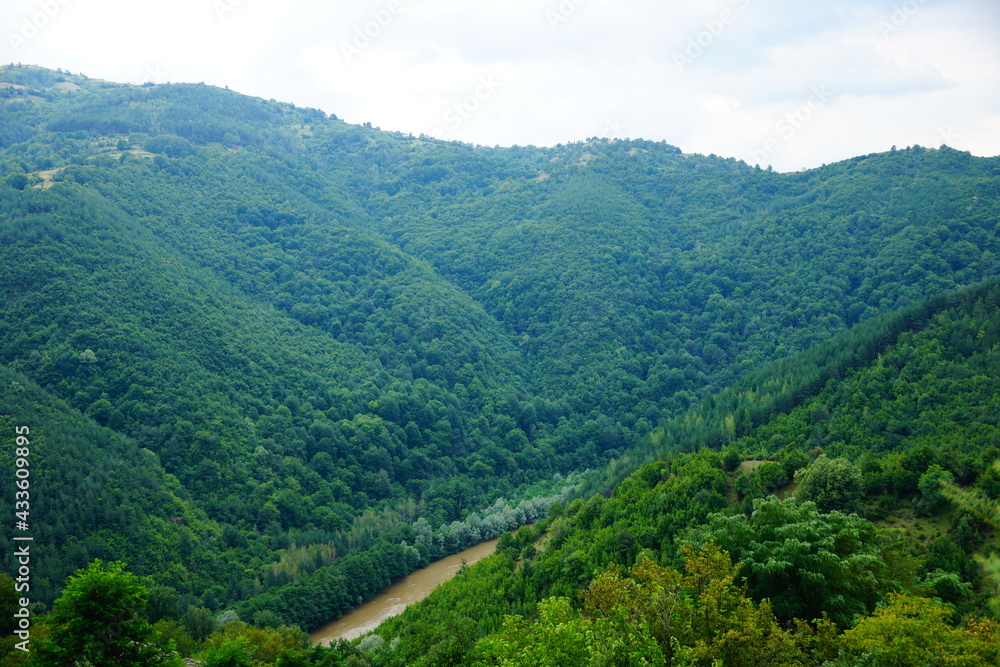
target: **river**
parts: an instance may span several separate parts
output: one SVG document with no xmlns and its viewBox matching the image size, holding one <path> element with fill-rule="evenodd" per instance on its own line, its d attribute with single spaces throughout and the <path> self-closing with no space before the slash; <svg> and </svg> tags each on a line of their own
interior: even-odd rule
<svg viewBox="0 0 1000 667">
<path fill-rule="evenodd" d="M 440 584 L 452 578 L 460 569 L 463 559 L 470 565 L 493 553 L 498 540 L 490 540 L 430 564 L 425 568 L 417 570 L 401 580 L 384 589 L 374 597 L 348 612 L 339 618 L 313 631 L 309 636 L 313 645 L 326 645 L 339 638 L 352 640 L 376 628 L 382 621 L 399 614 L 408 606 L 421 600 Z"/>
</svg>

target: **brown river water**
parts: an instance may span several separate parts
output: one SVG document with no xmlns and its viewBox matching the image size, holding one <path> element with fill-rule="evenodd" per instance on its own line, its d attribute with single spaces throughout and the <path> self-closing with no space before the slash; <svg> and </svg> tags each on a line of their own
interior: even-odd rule
<svg viewBox="0 0 1000 667">
<path fill-rule="evenodd" d="M 313 645 L 321 644 L 326 645 L 339 638 L 351 640 L 375 629 L 382 621 L 399 614 L 408 606 L 421 600 L 440 584 L 452 578 L 460 569 L 463 559 L 470 565 L 493 553 L 498 540 L 491 540 L 472 547 L 461 552 L 432 563 L 384 589 L 373 598 L 348 612 L 338 619 L 318 628 L 309 635 Z"/>
</svg>

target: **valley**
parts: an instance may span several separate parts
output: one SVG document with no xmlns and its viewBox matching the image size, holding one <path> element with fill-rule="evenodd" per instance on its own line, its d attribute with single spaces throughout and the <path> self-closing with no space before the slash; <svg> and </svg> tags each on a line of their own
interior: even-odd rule
<svg viewBox="0 0 1000 667">
<path fill-rule="evenodd" d="M 350 665 L 522 664 L 524 655 L 613 655 L 622 642 L 637 648 L 631 664 L 761 664 L 749 646 L 767 646 L 787 664 L 850 664 L 867 659 L 884 616 L 917 608 L 930 633 L 987 665 L 995 655 L 999 431 L 1000 159 L 917 146 L 866 155 L 802 172 L 780 173 L 654 141 L 599 138 L 551 147 L 470 145 L 349 124 L 321 111 L 192 84 L 126 85 L 34 67 L 0 68 L 0 185 L 0 434 L 28 424 L 32 435 L 32 612 L 41 626 L 37 664 L 57 664 L 77 585 L 134 585 L 135 646 L 160 645 L 213 664 Z M 307 634 L 427 564 L 493 539 L 498 551 L 357 642 L 312 647 Z M 773 537 L 783 524 L 802 544 L 801 579 L 775 564 L 794 562 Z M 711 603 L 698 595 L 708 585 L 733 612 L 698 627 L 691 616 Z M 6 664 L 25 664 L 10 638 L 0 648 Z M 853 572 L 827 569 L 831 552 L 858 565 Z M 2 470 L 15 470 L 14 449 L 3 447 Z M 0 510 L 13 516 L 15 498 L 5 495 Z M 809 580 L 830 584 L 810 598 Z"/>
</svg>

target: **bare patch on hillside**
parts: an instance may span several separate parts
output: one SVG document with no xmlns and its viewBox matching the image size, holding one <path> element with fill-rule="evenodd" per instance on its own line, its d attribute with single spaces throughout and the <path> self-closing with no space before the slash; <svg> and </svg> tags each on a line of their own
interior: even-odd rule
<svg viewBox="0 0 1000 667">
<path fill-rule="evenodd" d="M 54 169 L 43 170 L 29 174 L 32 176 L 36 176 L 42 179 L 39 183 L 34 184 L 32 187 L 42 189 L 47 189 L 51 187 L 55 184 L 53 177 L 64 169 L 63 167 L 53 168 Z"/>
<path fill-rule="evenodd" d="M 762 460 L 748 460 L 740 463 L 739 470 L 744 474 L 748 474 L 761 465 L 762 465 L 768 461 Z"/>
</svg>

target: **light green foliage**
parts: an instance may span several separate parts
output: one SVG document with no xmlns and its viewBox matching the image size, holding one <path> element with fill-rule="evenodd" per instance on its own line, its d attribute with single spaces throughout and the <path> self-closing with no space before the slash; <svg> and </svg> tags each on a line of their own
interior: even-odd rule
<svg viewBox="0 0 1000 667">
<path fill-rule="evenodd" d="M 249 664 L 260 665 L 272 665 L 282 654 L 294 655 L 308 648 L 308 637 L 300 628 L 284 626 L 277 628 L 259 628 L 238 621 L 226 624 L 207 638 L 202 646 L 206 664 L 211 660 L 218 661 L 219 665 L 238 665 L 245 661 Z"/>
<path fill-rule="evenodd" d="M 358 649 L 363 652 L 369 652 L 380 649 L 384 646 L 385 642 L 384 638 L 376 634 L 366 635 L 358 644 Z"/>
<path fill-rule="evenodd" d="M 658 645 L 644 628 L 627 624 L 625 617 L 592 619 L 580 617 L 565 598 L 551 598 L 539 603 L 539 617 L 535 622 L 526 623 L 519 617 L 508 617 L 500 631 L 480 643 L 480 659 L 483 664 L 505 667 L 535 666 L 542 667 L 609 667 L 613 665 L 632 666 L 663 664 L 664 657 Z"/>
<path fill-rule="evenodd" d="M 251 667 L 251 657 L 253 649 L 248 643 L 241 639 L 222 641 L 218 646 L 208 649 L 203 656 L 203 663 L 205 667 Z"/>
<path fill-rule="evenodd" d="M 95 561 L 71 577 L 46 622 L 47 632 L 32 658 L 35 665 L 58 667 L 84 660 L 95 667 L 147 667 L 180 665 L 180 661 L 170 644 L 165 643 L 144 617 L 147 591 L 139 578 L 125 571 L 123 564 Z"/>
<path fill-rule="evenodd" d="M 879 607 L 871 617 L 863 619 L 853 628 L 846 631 L 838 641 L 843 653 L 836 665 L 851 665 L 862 664 L 874 667 L 895 667 L 903 665 L 915 665 L 969 667 L 991 667 L 1000 660 L 1000 625 L 995 621 L 980 622 L 971 621 L 964 627 L 955 628 L 949 621 L 953 611 L 949 606 L 929 599 L 899 594 L 891 594 L 886 605 Z"/>
<path fill-rule="evenodd" d="M 847 513 L 860 511 L 864 488 L 861 470 L 856 465 L 844 458 L 830 459 L 821 455 L 814 463 L 796 473 L 795 478 L 799 485 L 796 496 L 803 501 L 813 502 L 820 511 L 825 512 L 836 510 Z"/>
<path fill-rule="evenodd" d="M 736 582 L 737 572 L 725 553 L 711 545 L 701 550 L 685 549 L 686 576 L 642 558 L 631 570 L 629 578 L 612 571 L 598 576 L 584 594 L 586 612 L 582 615 L 573 609 L 566 598 L 550 598 L 539 603 L 539 617 L 530 623 L 519 617 L 509 616 L 499 631 L 480 642 L 478 654 L 483 664 L 510 666 L 519 665 L 712 665 L 717 663 L 739 667 L 798 664 L 803 655 L 792 634 L 780 628 L 767 603 L 755 605 Z"/>
<path fill-rule="evenodd" d="M 951 501 L 985 522 L 995 529 L 1000 529 L 1000 502 L 992 501 L 977 490 L 962 489 L 946 479 L 941 485 L 941 492 Z M 989 608 L 996 618 L 1000 618 L 1000 555 L 994 553 L 987 556 L 984 569 L 994 583 L 994 587 L 988 603 Z M 1000 460 L 994 462 L 988 472 L 1000 473 Z"/>
<path fill-rule="evenodd" d="M 683 548 L 688 575 L 684 581 L 684 586 L 693 603 L 689 619 L 679 618 L 685 621 L 675 643 L 681 646 L 677 656 L 681 662 L 688 661 L 692 664 L 706 665 L 718 663 L 735 667 L 751 667 L 755 665 L 789 665 L 798 663 L 802 653 L 790 633 L 782 630 L 767 601 L 757 604 L 745 595 L 745 590 L 736 583 L 739 569 L 733 567 L 728 554 L 714 545 L 707 545 L 699 551 L 689 548 Z"/>
<path fill-rule="evenodd" d="M 186 630 L 177 620 L 169 619 L 161 619 L 153 625 L 154 631 L 158 632 L 164 639 L 173 643 L 178 653 L 182 656 L 190 656 L 196 654 L 201 648 L 201 642 L 193 640 Z"/>
</svg>

